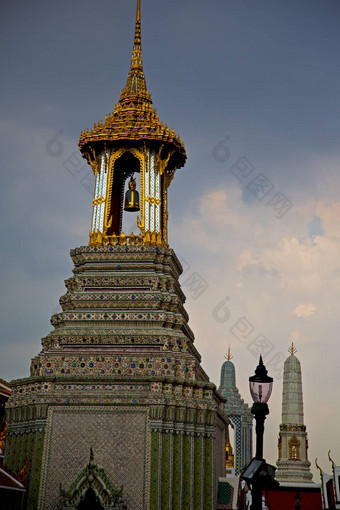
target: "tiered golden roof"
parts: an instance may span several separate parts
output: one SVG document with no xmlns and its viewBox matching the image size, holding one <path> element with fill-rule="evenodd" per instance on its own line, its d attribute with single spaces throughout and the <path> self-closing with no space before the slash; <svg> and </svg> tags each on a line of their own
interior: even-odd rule
<svg viewBox="0 0 340 510">
<path fill-rule="evenodd" d="M 152 104 L 151 96 L 147 90 L 142 61 L 141 40 L 140 0 L 138 0 L 134 44 L 132 55 L 130 71 L 127 78 L 126 86 L 121 92 L 120 98 L 114 109 L 113 113 L 106 115 L 105 122 L 100 121 L 90 130 L 82 131 L 79 140 L 79 147 L 85 158 L 88 148 L 109 143 L 120 145 L 122 141 L 130 141 L 134 144 L 138 141 L 150 141 L 159 145 L 167 143 L 174 152 L 169 160 L 168 169 L 172 170 L 184 166 L 186 159 L 185 145 L 178 135 L 160 120 L 156 111 Z"/>
</svg>

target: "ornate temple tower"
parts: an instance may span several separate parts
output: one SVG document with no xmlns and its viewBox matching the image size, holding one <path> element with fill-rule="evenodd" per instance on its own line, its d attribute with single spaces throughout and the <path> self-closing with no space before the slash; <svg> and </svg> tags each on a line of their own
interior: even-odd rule
<svg viewBox="0 0 340 510">
<path fill-rule="evenodd" d="M 242 399 L 236 386 L 235 366 L 231 360 L 233 357 L 229 348 L 226 357 L 227 361 L 224 362 L 221 369 L 221 375 L 219 392 L 228 399 L 225 405 L 225 410 L 234 427 L 234 435 L 235 439 L 234 446 L 234 462 L 235 474 L 238 475 L 244 466 L 248 464 L 252 458 L 252 432 L 253 418 L 248 405 Z"/>
<path fill-rule="evenodd" d="M 300 363 L 295 354 L 297 351 L 293 344 L 289 349 L 290 355 L 286 360 L 284 364 L 283 386 L 282 399 L 282 421 L 280 428 L 278 446 L 278 456 L 276 478 L 280 483 L 296 484 L 307 483 L 313 484 L 310 469 L 310 464 L 307 453 L 308 445 L 306 427 L 304 423 L 302 386 L 301 367 Z"/>
<path fill-rule="evenodd" d="M 186 156 L 184 145 L 180 138 L 159 119 L 146 86 L 142 63 L 140 10 L 138 2 L 134 44 L 130 70 L 125 87 L 121 92 L 121 96 L 112 114 L 107 115 L 105 121 L 95 124 L 92 130 L 82 131 L 79 142 L 79 148 L 93 170 L 95 177 L 95 190 L 93 204 L 92 224 L 90 234 L 90 245 L 151 245 L 168 248 L 168 202 L 167 197 L 168 189 L 176 170 L 185 164 Z M 125 180 L 137 173 L 140 177 L 141 198 L 140 205 L 140 215 L 136 218 L 140 234 L 128 236 L 122 232 L 122 226 Z"/>
<path fill-rule="evenodd" d="M 217 480 L 225 471 L 225 424 L 224 401 L 202 369 L 184 306 L 185 298 L 178 281 L 182 268 L 173 250 L 168 247 L 167 225 L 168 215 L 167 198 L 168 188 L 176 169 L 184 165 L 186 158 L 184 146 L 178 136 L 160 121 L 152 103 L 143 72 L 141 48 L 140 4 L 138 0 L 134 45 L 130 72 L 114 112 L 92 129 L 81 133 L 79 147 L 96 176 L 89 245 L 70 250 L 74 265 L 73 276 L 66 280 L 66 294 L 59 299 L 63 311 L 52 316 L 53 331 L 42 341 L 42 352 L 32 360 L 29 378 L 11 381 L 12 397 L 8 405 L 7 463 L 15 471 L 29 458 L 26 508 L 33 510 L 127 508 L 131 510 L 211 510 L 215 508 Z M 122 233 L 123 208 L 127 211 L 141 209 L 137 219 L 139 234 Z M 130 185 L 124 202 L 125 182 L 130 177 Z M 139 197 L 133 175 L 140 182 Z"/>
</svg>

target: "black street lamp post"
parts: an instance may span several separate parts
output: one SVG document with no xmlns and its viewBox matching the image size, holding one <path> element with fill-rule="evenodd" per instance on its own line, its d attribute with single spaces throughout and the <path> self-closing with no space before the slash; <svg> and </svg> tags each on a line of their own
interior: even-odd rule
<svg viewBox="0 0 340 510">
<path fill-rule="evenodd" d="M 255 371 L 255 375 L 249 378 L 250 393 L 254 402 L 250 412 L 254 415 L 256 423 L 256 452 L 255 459 L 262 461 L 263 459 L 263 446 L 264 424 L 266 417 L 269 413 L 269 409 L 267 403 L 271 395 L 273 383 L 273 378 L 269 377 L 266 368 L 263 363 L 262 356 L 260 355 L 259 365 L 257 367 Z M 262 483 L 253 481 L 252 488 L 252 510 L 262 510 Z"/>
</svg>

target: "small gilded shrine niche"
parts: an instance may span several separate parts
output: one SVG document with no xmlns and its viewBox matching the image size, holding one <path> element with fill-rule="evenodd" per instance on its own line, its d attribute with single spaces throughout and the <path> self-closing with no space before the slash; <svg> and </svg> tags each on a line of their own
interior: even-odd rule
<svg viewBox="0 0 340 510">
<path fill-rule="evenodd" d="M 146 86 L 142 60 L 141 45 L 140 0 L 138 0 L 134 44 L 130 70 L 125 87 L 121 92 L 120 98 L 112 113 L 106 116 L 105 121 L 95 124 L 92 130 L 82 131 L 79 141 L 79 149 L 90 165 L 95 175 L 95 185 L 92 221 L 90 235 L 90 244 L 98 245 L 105 244 L 139 244 L 168 246 L 168 233 L 167 229 L 168 217 L 168 188 L 176 170 L 185 164 L 186 154 L 182 140 L 159 119 Z M 122 232 L 123 214 L 129 214 L 129 207 L 124 211 L 124 193 L 127 180 L 139 175 L 140 189 L 136 190 L 139 195 L 139 212 L 137 216 L 137 225 L 141 233 L 137 236 Z"/>
<path fill-rule="evenodd" d="M 294 435 L 289 441 L 289 459 L 292 460 L 300 460 L 300 444 L 301 444 L 297 437 Z"/>
<path fill-rule="evenodd" d="M 229 424 L 227 424 L 226 429 L 226 465 L 225 463 L 227 472 L 229 468 L 234 468 L 234 457 L 233 450 L 232 446 L 230 442 L 229 429 Z"/>
</svg>

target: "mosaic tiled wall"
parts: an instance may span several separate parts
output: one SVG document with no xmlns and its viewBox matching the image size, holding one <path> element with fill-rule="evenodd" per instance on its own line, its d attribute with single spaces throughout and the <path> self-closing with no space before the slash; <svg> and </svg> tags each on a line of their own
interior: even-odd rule
<svg viewBox="0 0 340 510">
<path fill-rule="evenodd" d="M 230 416 L 230 418 L 235 427 L 234 431 L 235 437 L 235 474 L 239 474 L 242 469 L 243 465 L 242 452 L 242 446 L 241 442 L 242 438 L 241 433 L 241 417 L 239 416 Z"/>
<path fill-rule="evenodd" d="M 21 431 L 12 432 L 8 435 L 6 445 L 6 457 L 5 461 L 6 465 L 15 472 L 19 472 L 24 465 L 26 458 L 30 459 L 29 460 L 28 470 L 27 474 L 29 482 L 26 501 L 27 510 L 36 510 L 38 498 L 41 472 L 41 464 L 44 440 L 44 433 L 42 428 L 39 429 L 35 428 L 23 427 Z"/>
<path fill-rule="evenodd" d="M 124 501 L 130 510 L 142 510 L 148 508 L 149 477 L 148 462 L 148 455 L 149 451 L 147 417 L 146 412 L 135 408 L 102 407 L 98 408 L 62 408 L 51 408 L 49 413 L 43 461 L 43 471 L 45 475 L 42 480 L 38 510 L 54 510 L 58 509 L 59 488 L 60 484 L 66 490 L 88 462 L 91 445 L 96 463 L 102 466 L 107 474 L 113 486 L 119 488 L 123 483 L 124 487 L 123 495 Z"/>
<path fill-rule="evenodd" d="M 194 510 L 203 508 L 203 481 L 204 471 L 203 467 L 204 459 L 203 455 L 204 443 L 204 438 L 200 437 L 194 437 L 194 457 L 193 476 L 194 480 L 193 493 L 193 506 Z"/>
<path fill-rule="evenodd" d="M 220 418 L 217 418 L 216 423 L 216 438 L 214 446 L 215 450 L 214 455 L 215 453 L 215 478 L 217 479 L 225 476 L 225 425 Z"/>
<path fill-rule="evenodd" d="M 216 485 L 215 468 L 215 459 L 216 439 L 213 435 L 209 436 L 203 433 L 168 430 L 161 432 L 153 432 L 151 441 L 150 506 L 150 510 L 215 510 L 216 496 L 214 489 Z"/>
<path fill-rule="evenodd" d="M 214 485 L 215 479 L 214 481 L 213 464 L 213 452 L 214 442 L 213 444 L 214 438 L 207 438 L 204 444 L 204 509 L 207 508 L 207 509 L 212 508 L 214 497 Z"/>
</svg>

